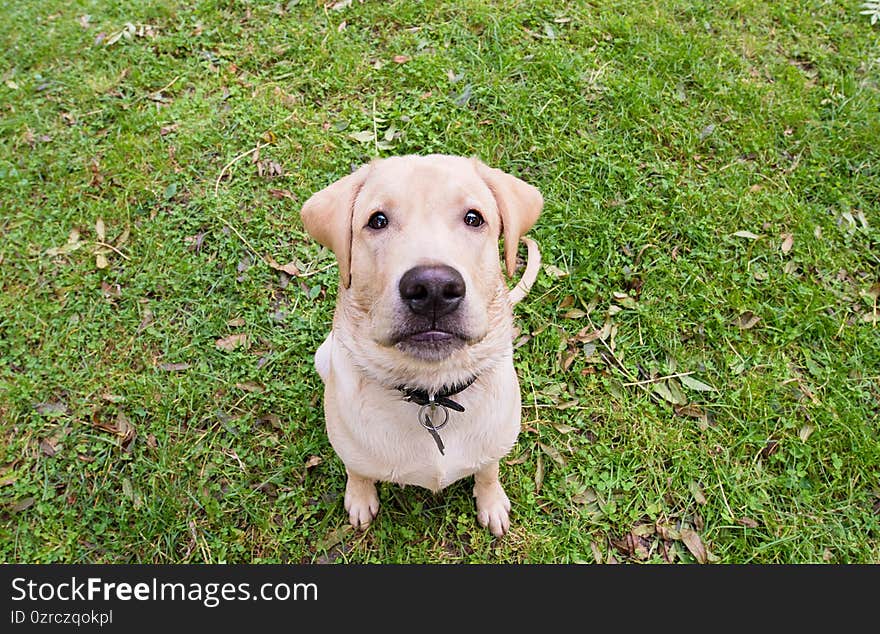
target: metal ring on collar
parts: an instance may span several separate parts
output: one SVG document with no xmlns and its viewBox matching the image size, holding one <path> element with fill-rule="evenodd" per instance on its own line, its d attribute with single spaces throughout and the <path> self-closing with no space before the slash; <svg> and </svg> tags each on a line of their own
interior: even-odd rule
<svg viewBox="0 0 880 634">
<path fill-rule="evenodd" d="M 418 415 L 419 422 L 427 429 L 440 430 L 448 423 L 449 415 L 447 408 L 441 405 L 433 404 L 428 404 L 421 406 Z M 439 424 L 435 424 L 433 420 L 433 415 L 438 408 L 442 412 L 443 420 Z"/>
</svg>

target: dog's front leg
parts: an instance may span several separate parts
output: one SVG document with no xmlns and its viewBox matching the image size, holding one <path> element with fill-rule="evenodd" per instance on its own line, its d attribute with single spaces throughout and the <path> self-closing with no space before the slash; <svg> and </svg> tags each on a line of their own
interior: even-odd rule
<svg viewBox="0 0 880 634">
<path fill-rule="evenodd" d="M 475 473 L 475 482 L 473 494 L 476 499 L 477 517 L 479 522 L 482 526 L 487 527 L 494 536 L 499 537 L 506 533 L 509 529 L 509 512 L 511 507 L 509 499 L 502 487 L 499 480 L 499 461 L 493 461 Z"/>
<path fill-rule="evenodd" d="M 379 506 L 379 501 L 375 485 L 373 480 L 359 476 L 346 468 L 347 480 L 344 501 L 344 509 L 349 512 L 349 519 L 352 526 L 357 529 L 363 530 L 367 528 L 378 512 Z"/>
</svg>

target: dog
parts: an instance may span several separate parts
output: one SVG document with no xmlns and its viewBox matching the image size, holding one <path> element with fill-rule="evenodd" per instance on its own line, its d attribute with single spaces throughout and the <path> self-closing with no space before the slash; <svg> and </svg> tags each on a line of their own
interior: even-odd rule
<svg viewBox="0 0 880 634">
<path fill-rule="evenodd" d="M 417 485 L 437 492 L 454 482 L 473 474 L 477 519 L 497 537 L 509 531 L 510 502 L 499 480 L 499 461 L 513 448 L 521 426 L 521 395 L 513 360 L 513 305 L 525 296 L 536 277 L 541 258 L 536 243 L 523 235 L 536 223 L 544 204 L 539 189 L 475 158 L 434 154 L 397 156 L 372 161 L 311 196 L 301 208 L 301 219 L 309 235 L 336 255 L 340 278 L 332 329 L 315 354 L 314 363 L 324 385 L 323 405 L 328 438 L 348 472 L 343 505 L 354 528 L 366 529 L 379 511 L 376 481 Z M 519 284 L 510 291 L 501 269 L 500 237 L 506 274 L 514 276 L 520 239 L 528 246 L 528 263 Z"/>
</svg>

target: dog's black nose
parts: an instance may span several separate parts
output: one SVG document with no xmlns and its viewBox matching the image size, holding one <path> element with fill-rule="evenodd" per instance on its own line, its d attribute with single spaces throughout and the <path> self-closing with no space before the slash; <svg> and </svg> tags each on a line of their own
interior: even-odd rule
<svg viewBox="0 0 880 634">
<path fill-rule="evenodd" d="M 435 319 L 453 312 L 459 306 L 465 295 L 466 287 L 464 280 L 457 270 L 447 265 L 424 265 L 414 267 L 407 271 L 402 277 L 399 283 L 399 292 L 401 297 L 414 313 Z"/>
</svg>

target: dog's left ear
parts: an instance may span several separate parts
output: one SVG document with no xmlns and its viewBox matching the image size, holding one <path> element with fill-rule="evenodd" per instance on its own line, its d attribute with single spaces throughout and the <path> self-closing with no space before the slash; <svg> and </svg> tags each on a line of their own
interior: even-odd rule
<svg viewBox="0 0 880 634">
<path fill-rule="evenodd" d="M 504 241 L 504 258 L 508 276 L 513 276 L 516 264 L 516 257 L 519 240 L 536 222 L 543 207 L 543 198 L 538 189 L 520 179 L 495 168 L 489 167 L 477 159 L 474 159 L 477 171 L 493 193 L 501 216 Z"/>
<path fill-rule="evenodd" d="M 355 200 L 367 177 L 372 164 L 366 164 L 351 174 L 338 180 L 322 190 L 312 195 L 304 204 L 301 210 L 301 219 L 306 230 L 315 240 L 332 251 L 337 259 L 341 283 L 346 288 L 350 287 L 351 279 L 350 263 L 352 234 L 352 217 Z"/>
</svg>

